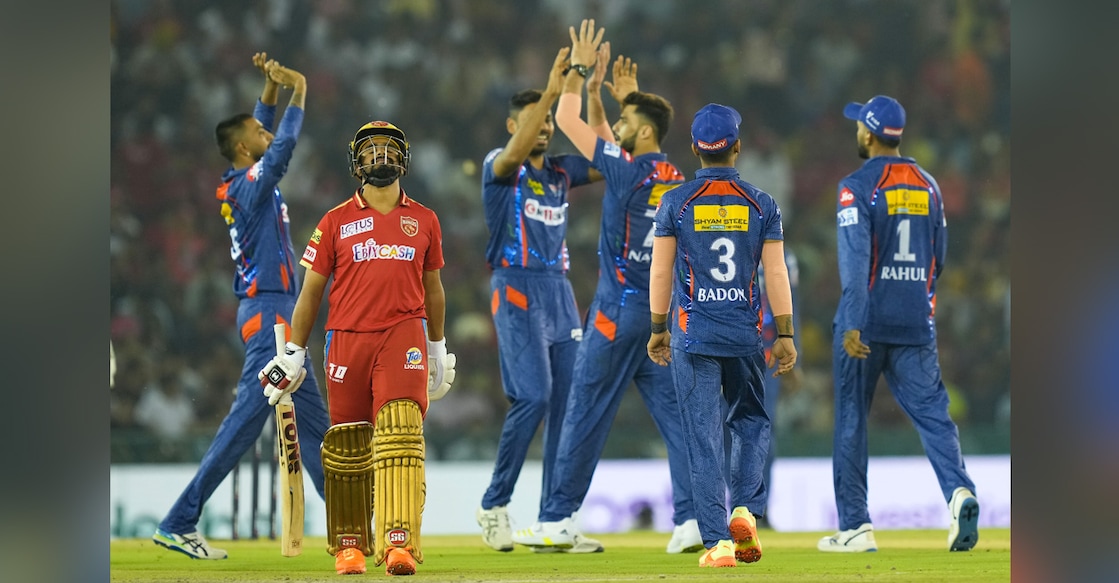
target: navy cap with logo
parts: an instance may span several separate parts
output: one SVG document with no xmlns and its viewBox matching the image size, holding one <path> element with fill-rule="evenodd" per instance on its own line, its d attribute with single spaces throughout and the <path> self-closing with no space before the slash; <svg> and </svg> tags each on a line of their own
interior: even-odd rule
<svg viewBox="0 0 1119 583">
<path fill-rule="evenodd" d="M 897 100 L 891 97 L 879 94 L 864 104 L 853 102 L 845 106 L 843 114 L 846 118 L 862 122 L 870 132 L 880 137 L 891 139 L 899 139 L 902 135 L 906 120 L 905 110 Z"/>
<path fill-rule="evenodd" d="M 738 139 L 741 117 L 737 111 L 730 107 L 712 103 L 703 107 L 695 114 L 691 128 L 693 143 L 700 152 L 709 153 L 718 153 L 726 150 L 732 146 Z"/>
</svg>

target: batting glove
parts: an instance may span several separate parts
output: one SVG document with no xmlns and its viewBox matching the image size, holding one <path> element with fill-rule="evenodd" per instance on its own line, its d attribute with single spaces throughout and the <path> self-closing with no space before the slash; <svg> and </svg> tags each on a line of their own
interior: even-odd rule
<svg viewBox="0 0 1119 583">
<path fill-rule="evenodd" d="M 274 406 L 283 395 L 289 394 L 298 389 L 306 376 L 306 371 L 303 367 L 306 349 L 291 342 L 287 342 L 284 356 L 277 355 L 257 374 L 263 389 L 263 393 L 268 399 L 269 406 Z"/>
<path fill-rule="evenodd" d="M 443 398 L 450 389 L 456 375 L 455 368 L 457 357 L 452 353 L 447 353 L 445 338 L 436 342 L 427 342 L 429 361 L 429 378 L 428 391 L 429 401 L 434 401 Z"/>
</svg>

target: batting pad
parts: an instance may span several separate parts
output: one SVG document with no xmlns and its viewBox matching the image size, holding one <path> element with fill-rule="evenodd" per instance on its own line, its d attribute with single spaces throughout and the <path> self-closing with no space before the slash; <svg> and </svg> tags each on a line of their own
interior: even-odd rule
<svg viewBox="0 0 1119 583">
<path fill-rule="evenodd" d="M 324 475 L 328 541 L 327 552 L 334 556 L 341 548 L 352 547 L 359 549 L 366 556 L 371 556 L 373 539 L 371 529 L 373 505 L 373 447 L 374 429 L 372 424 L 362 421 L 331 426 L 323 436 L 322 461 Z"/>
<path fill-rule="evenodd" d="M 418 404 L 410 399 L 391 400 L 378 411 L 374 430 L 375 504 L 374 522 L 376 535 L 374 542 L 378 566 L 386 559 L 388 547 L 409 547 L 416 562 L 423 563 L 420 541 L 421 518 L 426 496 L 425 472 L 424 468 L 425 448 L 423 433 L 423 419 Z"/>
</svg>

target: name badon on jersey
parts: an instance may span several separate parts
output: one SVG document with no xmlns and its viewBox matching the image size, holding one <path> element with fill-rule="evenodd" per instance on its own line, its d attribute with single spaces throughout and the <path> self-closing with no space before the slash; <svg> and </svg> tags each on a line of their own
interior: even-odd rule
<svg viewBox="0 0 1119 583">
<path fill-rule="evenodd" d="M 728 301 L 735 302 L 746 301 L 748 297 L 745 291 L 741 288 L 697 288 L 696 301 L 701 302 L 715 302 Z"/>
<path fill-rule="evenodd" d="M 374 239 L 370 238 L 364 242 L 356 244 L 352 246 L 354 262 L 360 262 L 372 260 L 387 259 L 393 260 L 410 261 L 415 258 L 416 250 L 414 247 L 401 245 L 380 245 L 376 243 Z"/>
<path fill-rule="evenodd" d="M 879 279 L 886 280 L 913 281 L 927 282 L 927 270 L 923 267 L 901 267 L 883 266 Z"/>
</svg>

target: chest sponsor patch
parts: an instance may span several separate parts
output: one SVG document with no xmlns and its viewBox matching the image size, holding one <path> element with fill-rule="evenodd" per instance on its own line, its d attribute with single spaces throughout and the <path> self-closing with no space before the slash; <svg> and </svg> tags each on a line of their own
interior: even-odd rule
<svg viewBox="0 0 1119 583">
<path fill-rule="evenodd" d="M 927 216 L 929 213 L 929 192 L 925 190 L 899 188 L 885 191 L 888 215 L 902 214 L 913 215 L 922 215 Z"/>
<path fill-rule="evenodd" d="M 841 210 L 837 214 L 837 223 L 838 227 L 845 227 L 857 224 L 858 222 L 858 210 L 855 208 L 846 208 Z"/>
<path fill-rule="evenodd" d="M 540 202 L 534 199 L 527 199 L 524 204 L 524 214 L 525 218 L 541 222 L 550 226 L 556 226 L 564 224 L 566 219 L 566 204 L 559 206 L 552 206 L 540 204 Z"/>
<path fill-rule="evenodd" d="M 355 221 L 341 225 L 340 230 L 340 239 L 343 239 L 373 230 L 373 217 L 366 217 Z"/>
<path fill-rule="evenodd" d="M 387 244 L 383 245 L 377 244 L 375 240 L 371 238 L 363 242 L 352 245 L 353 262 L 359 262 L 377 260 L 390 260 L 411 261 L 415 258 L 416 252 L 414 247 L 402 245 L 395 245 Z"/>
<path fill-rule="evenodd" d="M 749 231 L 749 210 L 746 206 L 736 205 L 727 206 L 715 205 L 699 205 L 694 207 L 694 231 Z"/>
<path fill-rule="evenodd" d="M 410 237 L 414 237 L 418 233 L 419 227 L 419 222 L 417 219 L 410 217 L 401 217 L 400 222 L 401 228 L 403 233 Z"/>
</svg>

